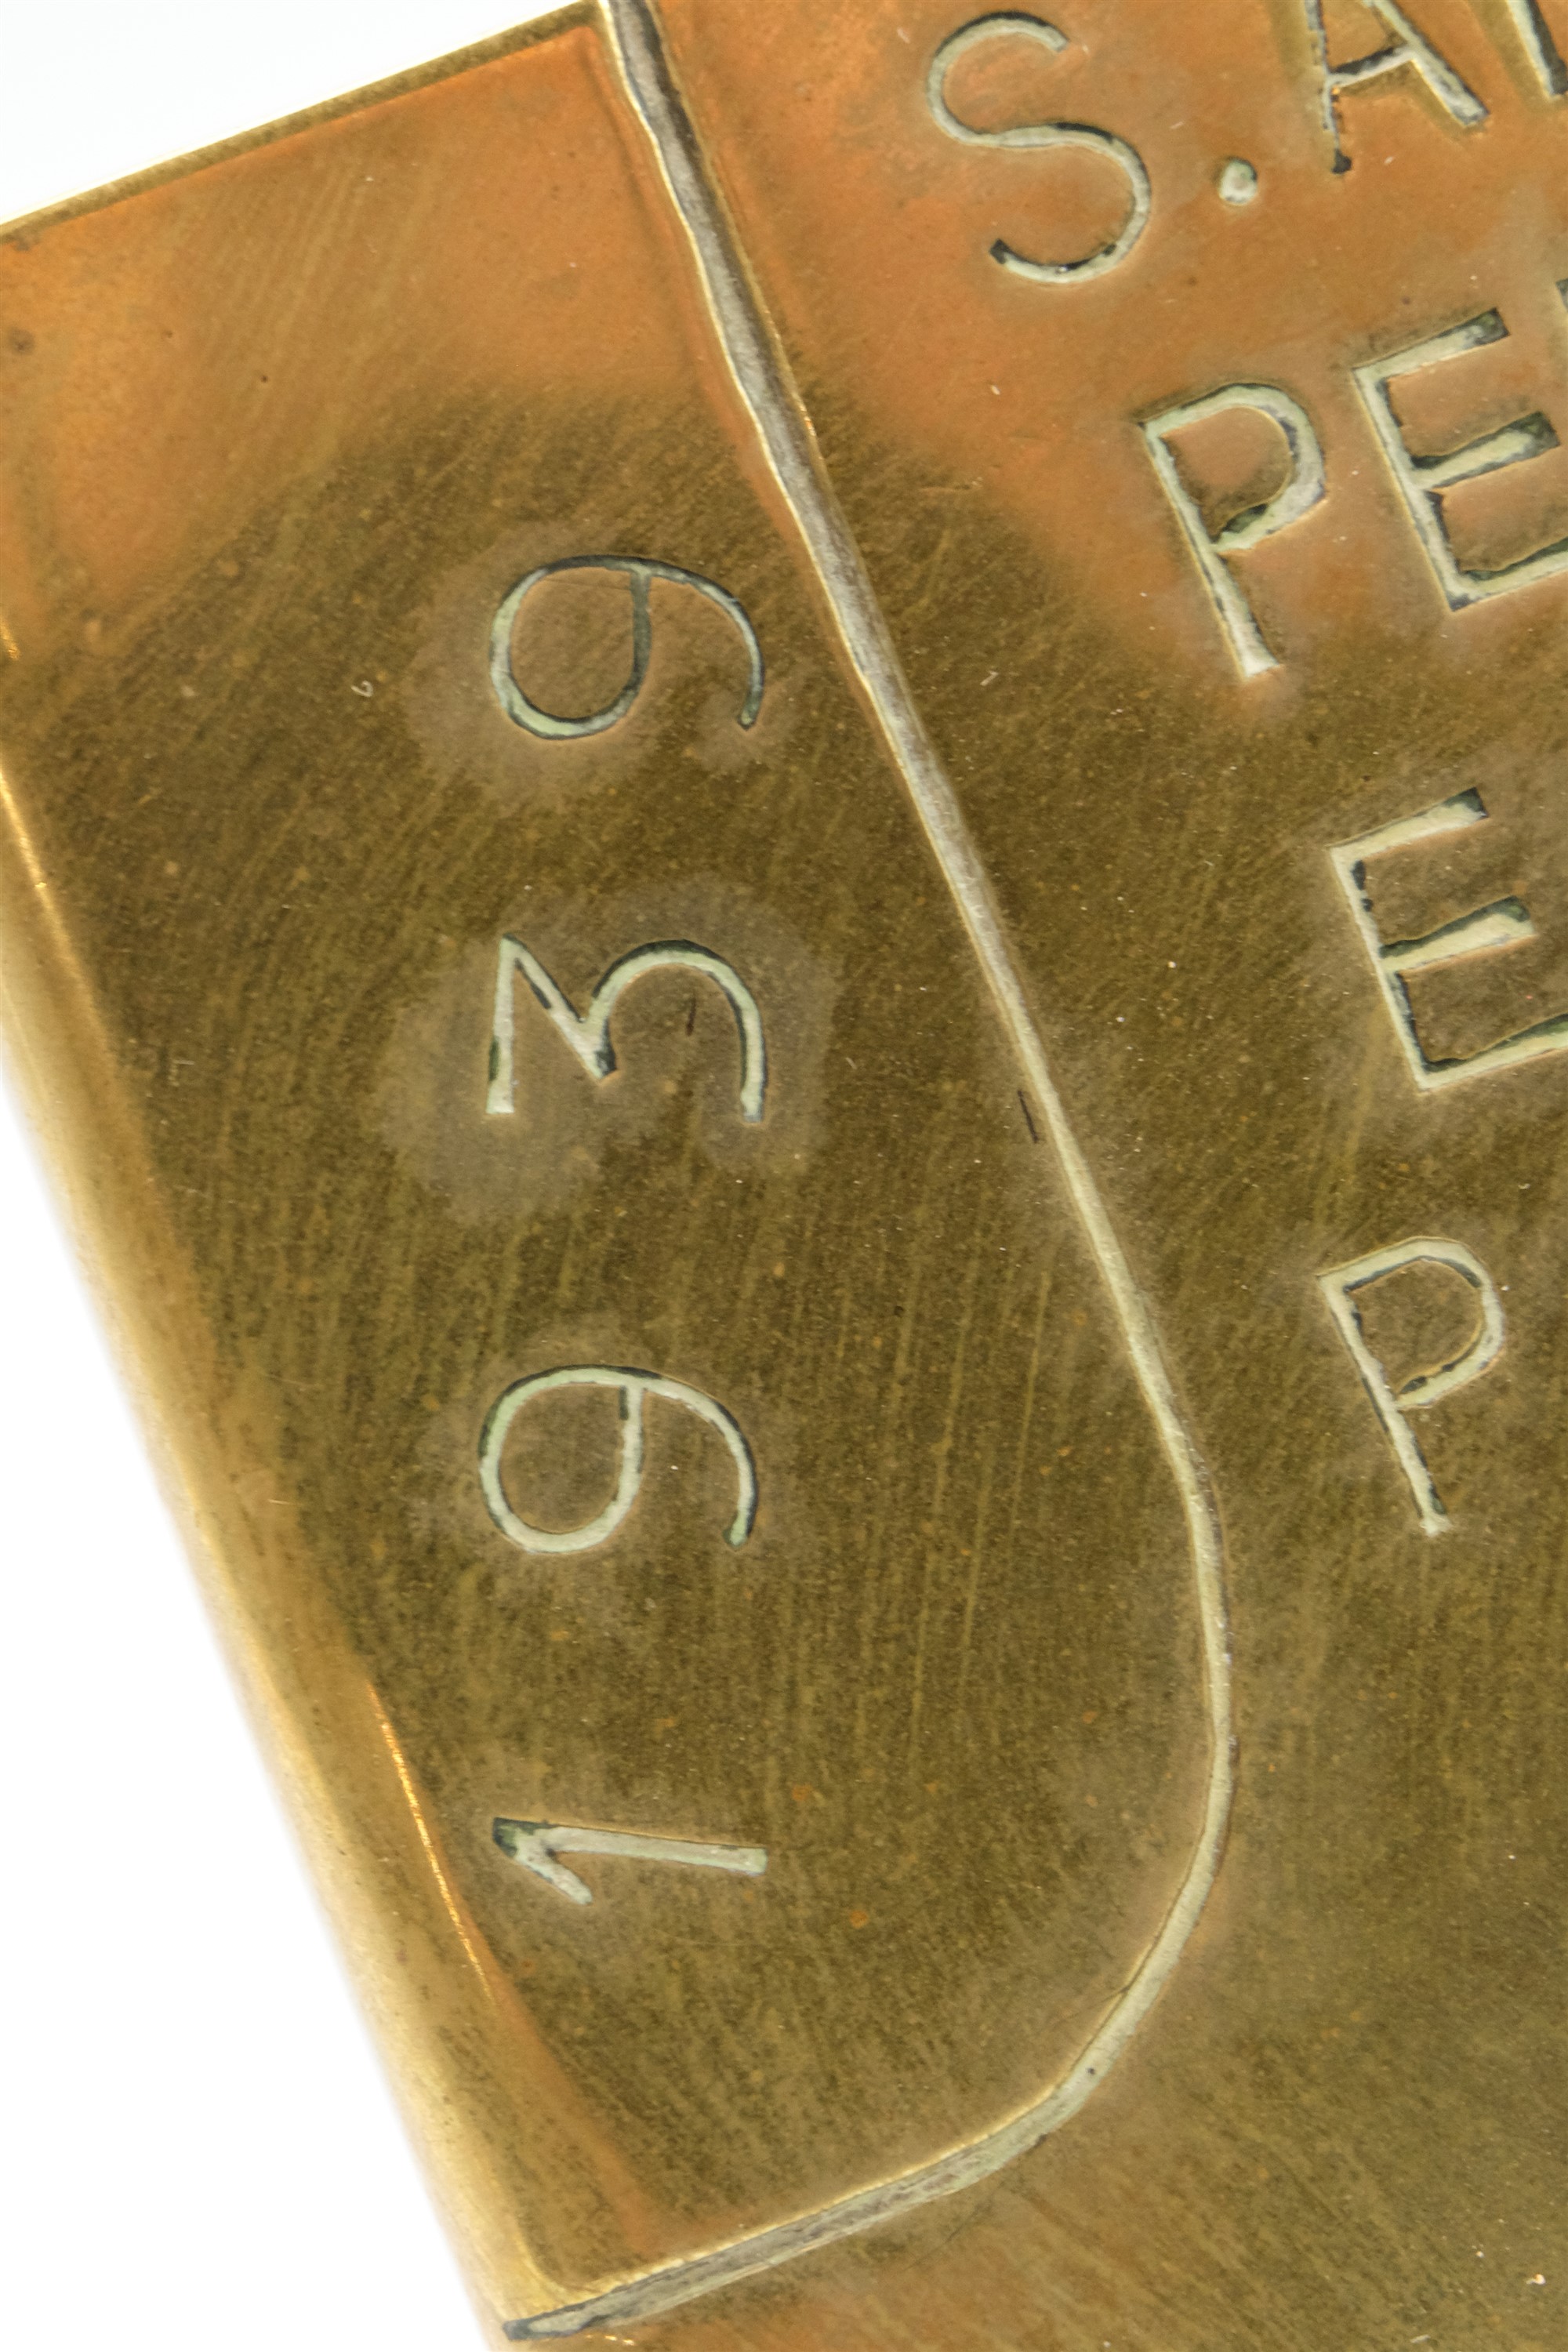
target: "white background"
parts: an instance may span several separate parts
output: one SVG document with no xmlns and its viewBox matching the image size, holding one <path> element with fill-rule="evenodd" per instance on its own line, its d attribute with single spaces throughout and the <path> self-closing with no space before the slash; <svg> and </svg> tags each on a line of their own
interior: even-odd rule
<svg viewBox="0 0 1568 2352">
<path fill-rule="evenodd" d="M 84 1293 L 9 1099 L 0 1100 L 0 2340 L 13 2352 L 475 2352 L 481 2340 L 282 1820 L 261 1773 Z M 199 0 L 75 5 L 73 0 L 0 0 L 0 221 L 440 54 L 545 10 L 534 0 Z"/>
</svg>

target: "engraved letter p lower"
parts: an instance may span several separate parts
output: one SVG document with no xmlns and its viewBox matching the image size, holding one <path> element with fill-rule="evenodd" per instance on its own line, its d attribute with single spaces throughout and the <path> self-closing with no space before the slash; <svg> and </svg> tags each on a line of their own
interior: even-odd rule
<svg viewBox="0 0 1568 2352">
<path fill-rule="evenodd" d="M 1148 452 L 1214 604 L 1226 643 L 1243 679 L 1257 677 L 1279 667 L 1279 659 L 1266 642 L 1246 595 L 1233 575 L 1229 562 L 1303 517 L 1325 497 L 1324 459 L 1316 432 L 1301 404 L 1279 388 L 1239 383 L 1170 407 L 1142 422 Z M 1290 470 L 1285 484 L 1265 502 L 1233 517 L 1215 531 L 1211 531 L 1199 501 L 1183 478 L 1171 441 L 1179 431 L 1234 410 L 1249 410 L 1271 420 L 1285 438 Z"/>
<path fill-rule="evenodd" d="M 1499 1359 L 1506 1336 L 1498 1285 L 1476 1255 L 1461 1243 L 1439 1239 L 1414 1239 L 1376 1251 L 1318 1277 L 1331 1316 L 1350 1352 L 1410 1486 L 1424 1531 L 1431 1537 L 1447 1531 L 1452 1525 L 1407 1416 L 1432 1405 L 1479 1378 Z M 1356 1302 L 1357 1294 L 1385 1276 L 1422 1265 L 1436 1265 L 1459 1276 L 1477 1294 L 1480 1321 L 1463 1349 L 1434 1371 L 1419 1374 L 1394 1389 L 1384 1366 L 1367 1343 Z"/>
</svg>

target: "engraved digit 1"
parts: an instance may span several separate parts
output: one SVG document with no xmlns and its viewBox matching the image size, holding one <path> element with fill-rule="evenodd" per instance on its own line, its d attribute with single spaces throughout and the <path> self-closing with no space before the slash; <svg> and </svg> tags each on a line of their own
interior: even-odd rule
<svg viewBox="0 0 1568 2352">
<path fill-rule="evenodd" d="M 558 1859 L 563 1853 L 599 1855 L 702 1868 L 755 1879 L 766 1874 L 768 1856 L 765 1849 L 498 1817 L 492 1822 L 492 1838 L 499 1848 L 525 1869 L 579 1906 L 590 1906 L 595 1899 L 590 1886 Z"/>
</svg>

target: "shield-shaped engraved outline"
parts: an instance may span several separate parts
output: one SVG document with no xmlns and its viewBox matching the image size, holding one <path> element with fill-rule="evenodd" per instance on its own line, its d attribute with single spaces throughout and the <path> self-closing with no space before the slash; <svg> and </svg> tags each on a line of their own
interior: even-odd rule
<svg viewBox="0 0 1568 2352">
<path fill-rule="evenodd" d="M 1185 1521 L 1202 1649 L 1204 1696 L 1210 1747 L 1202 1821 L 1183 1877 L 1163 1921 L 1113 2007 L 1068 2066 L 1033 2099 L 985 2132 L 913 2168 L 780 2223 L 612 2284 L 592 2297 L 508 2323 L 503 2332 L 513 2341 L 563 2337 L 614 2322 L 644 2319 L 981 2181 L 1052 2134 L 1077 2114 L 1112 2070 L 1181 1960 L 1217 1876 L 1234 1793 L 1230 1656 L 1225 1596 L 1223 1536 L 1209 1476 L 1177 1403 L 1158 1334 L 1056 1089 L 1027 996 L 958 803 L 913 701 L 857 548 L 798 421 L 801 414 L 706 178 L 700 148 L 670 76 L 650 0 L 599 0 L 613 57 L 686 235 L 727 371 L 751 419 L 831 611 L 835 625 L 950 889 L 1026 1083 L 1037 1102 L 1175 1484 Z"/>
</svg>

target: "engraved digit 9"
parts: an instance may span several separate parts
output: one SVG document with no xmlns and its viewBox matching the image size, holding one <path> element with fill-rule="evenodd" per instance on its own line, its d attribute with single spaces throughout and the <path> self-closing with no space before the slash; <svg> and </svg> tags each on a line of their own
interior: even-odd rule
<svg viewBox="0 0 1568 2352">
<path fill-rule="evenodd" d="M 648 585 L 656 579 L 692 589 L 717 605 L 732 622 L 746 646 L 749 667 L 748 688 L 737 719 L 742 729 L 751 728 L 760 710 L 764 687 L 763 660 L 754 629 L 740 601 L 718 583 L 697 573 L 653 560 L 614 556 L 583 556 L 560 560 L 534 568 L 511 588 L 498 607 L 489 639 L 489 677 L 498 699 L 510 719 L 531 734 L 548 740 L 580 740 L 610 730 L 632 709 L 645 681 L 653 645 Z M 563 718 L 545 710 L 531 699 L 517 681 L 512 662 L 512 636 L 518 615 L 527 597 L 545 579 L 576 570 L 622 573 L 628 582 L 632 602 L 633 651 L 631 670 L 620 693 L 598 711 L 578 719 Z"/>
<path fill-rule="evenodd" d="M 724 1531 L 724 1541 L 738 1549 L 751 1536 L 758 1507 L 757 1476 L 751 1446 L 732 1414 L 710 1397 L 682 1381 L 631 1368 L 594 1365 L 559 1368 L 513 1382 L 492 1405 L 480 1436 L 479 1457 L 480 1483 L 489 1514 L 499 1530 L 517 1547 L 530 1553 L 567 1554 L 595 1549 L 609 1540 L 628 1515 L 641 1487 L 644 1465 L 644 1403 L 648 1396 L 662 1399 L 686 1409 L 716 1431 L 728 1449 L 736 1477 L 737 1499 L 733 1517 Z M 501 1478 L 501 1454 L 511 1423 L 532 1399 L 546 1392 L 580 1386 L 614 1391 L 618 1407 L 619 1444 L 616 1482 L 612 1496 L 595 1516 L 574 1529 L 552 1532 L 522 1518 L 510 1506 Z"/>
</svg>

